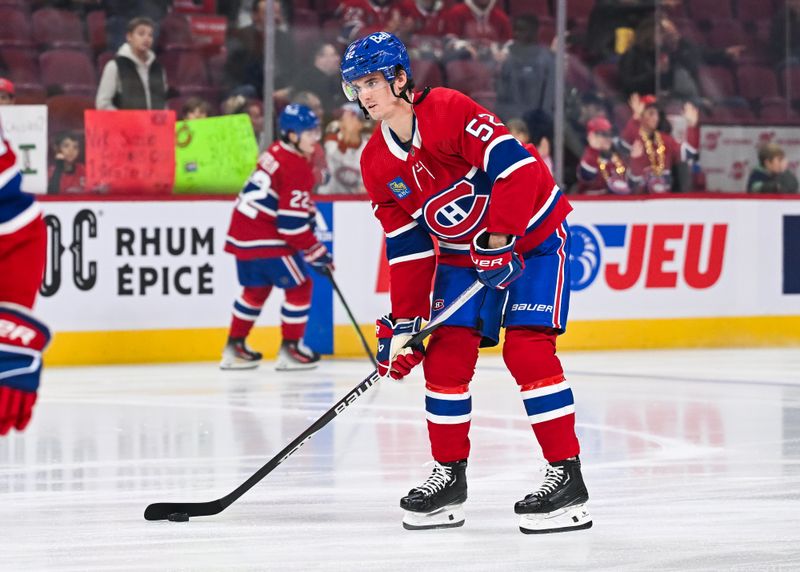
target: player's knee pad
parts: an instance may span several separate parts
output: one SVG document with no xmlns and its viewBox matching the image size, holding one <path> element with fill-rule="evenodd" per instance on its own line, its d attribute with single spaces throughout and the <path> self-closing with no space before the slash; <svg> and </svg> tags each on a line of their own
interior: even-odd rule
<svg viewBox="0 0 800 572">
<path fill-rule="evenodd" d="M 306 280 L 301 284 L 285 291 L 286 301 L 291 304 L 296 305 L 308 305 L 311 301 L 313 285 L 311 280 Z"/>
<path fill-rule="evenodd" d="M 6 386 L 28 392 L 36 392 L 38 388 L 42 362 L 42 353 L 50 339 L 50 331 L 46 326 L 34 318 L 27 309 L 17 305 L 0 303 L 0 385 Z"/>
<path fill-rule="evenodd" d="M 242 299 L 249 305 L 259 308 L 263 306 L 271 291 L 272 287 L 270 286 L 260 286 L 256 287 L 244 287 L 242 295 Z"/>
<path fill-rule="evenodd" d="M 506 365 L 518 384 L 523 386 L 546 379 L 557 377 L 563 377 L 563 371 L 560 361 L 556 355 L 556 332 L 549 328 L 527 327 L 513 327 L 506 330 L 505 341 L 503 349 L 503 357 Z"/>
<path fill-rule="evenodd" d="M 427 385 L 431 390 L 453 388 L 470 383 L 473 376 L 478 356 L 478 350 L 481 338 L 480 333 L 471 328 L 454 326 L 443 326 L 434 331 L 426 349 L 426 356 L 423 362 L 424 373 Z"/>
</svg>

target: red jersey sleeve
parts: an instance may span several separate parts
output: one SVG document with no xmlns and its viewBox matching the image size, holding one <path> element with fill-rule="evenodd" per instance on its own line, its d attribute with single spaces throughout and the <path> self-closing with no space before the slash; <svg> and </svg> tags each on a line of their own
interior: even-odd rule
<svg viewBox="0 0 800 572">
<path fill-rule="evenodd" d="M 527 150 L 512 136 L 500 119 L 463 94 L 451 90 L 451 96 L 443 110 L 442 128 L 449 129 L 444 145 L 450 147 L 444 151 L 461 156 L 470 164 L 485 171 L 493 185 L 489 207 L 487 230 L 491 232 L 520 236 L 524 235 L 533 215 L 553 196 L 556 186 L 549 170 L 535 149 Z"/>
<path fill-rule="evenodd" d="M 315 212 L 315 206 L 310 197 L 310 190 L 306 184 L 295 184 L 294 177 L 297 173 L 292 173 L 292 166 L 281 164 L 274 172 L 272 176 L 273 187 L 278 194 L 278 204 L 276 220 L 276 226 L 278 233 L 283 240 L 294 249 L 301 251 L 314 246 L 318 241 L 313 232 L 310 222 Z M 308 170 L 304 175 L 306 180 L 313 180 L 313 174 L 309 162 L 305 161 L 296 168 L 301 166 Z"/>
<path fill-rule="evenodd" d="M 418 316 L 426 318 L 430 316 L 430 298 L 431 286 L 436 264 L 435 253 L 431 237 L 397 202 L 392 194 L 375 181 L 370 175 L 371 169 L 364 167 L 375 164 L 365 148 L 361 162 L 364 183 L 370 198 L 374 215 L 381 224 L 385 235 L 386 253 L 389 264 L 390 290 L 391 305 L 394 318 L 412 318 Z"/>
</svg>

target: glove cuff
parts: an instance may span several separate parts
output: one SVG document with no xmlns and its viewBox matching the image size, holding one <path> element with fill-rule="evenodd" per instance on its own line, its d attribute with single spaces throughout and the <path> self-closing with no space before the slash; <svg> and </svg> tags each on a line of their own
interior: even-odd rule
<svg viewBox="0 0 800 572">
<path fill-rule="evenodd" d="M 472 248 L 474 252 L 483 255 L 494 255 L 503 254 L 514 250 L 517 236 L 512 235 L 510 238 L 508 243 L 504 246 L 496 248 L 488 248 L 488 242 L 490 233 L 485 229 L 477 234 L 476 234 L 472 242 Z"/>
</svg>

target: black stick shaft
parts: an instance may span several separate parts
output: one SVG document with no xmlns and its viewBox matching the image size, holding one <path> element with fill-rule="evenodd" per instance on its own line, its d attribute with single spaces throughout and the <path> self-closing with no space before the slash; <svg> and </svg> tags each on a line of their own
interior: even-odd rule
<svg viewBox="0 0 800 572">
<path fill-rule="evenodd" d="M 374 356 L 373 352 L 365 338 L 357 322 L 333 276 L 333 272 L 329 270 L 325 274 L 331 282 L 331 284 L 355 329 L 358 336 L 367 355 L 373 366 L 377 369 L 377 362 Z"/>
<path fill-rule="evenodd" d="M 361 382 L 302 433 L 231 493 L 214 501 L 199 503 L 156 503 L 149 505 L 145 511 L 145 519 L 150 520 L 164 520 L 172 513 L 179 512 L 186 513 L 190 516 L 204 516 L 218 514 L 248 491 L 296 451 L 317 432 L 350 406 L 380 379 L 376 369 L 371 375 Z M 476 281 L 418 333 L 403 346 L 408 347 L 422 342 L 447 319 L 484 287 L 480 282 Z"/>
</svg>

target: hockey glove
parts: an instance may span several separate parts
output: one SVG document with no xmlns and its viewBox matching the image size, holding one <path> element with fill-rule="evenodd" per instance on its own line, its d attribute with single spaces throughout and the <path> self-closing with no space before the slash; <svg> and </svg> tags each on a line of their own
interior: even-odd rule
<svg viewBox="0 0 800 572">
<path fill-rule="evenodd" d="M 503 289 L 520 276 L 524 268 L 524 261 L 514 250 L 516 238 L 512 236 L 508 244 L 498 248 L 488 248 L 489 233 L 485 230 L 476 235 L 471 245 L 471 259 L 477 271 L 478 279 L 486 286 L 497 289 Z"/>
<path fill-rule="evenodd" d="M 329 271 L 334 269 L 332 257 L 324 244 L 318 242 L 314 245 L 303 251 L 304 260 L 316 270 L 324 273 L 324 269 Z"/>
<path fill-rule="evenodd" d="M 47 327 L 36 320 L 20 307 L 0 305 L 0 435 L 5 435 L 13 428 L 22 431 L 27 425 L 31 417 L 33 407 L 36 401 L 42 362 L 42 352 L 50 340 L 50 333 Z"/>
<path fill-rule="evenodd" d="M 421 330 L 422 319 L 418 317 L 412 320 L 394 321 L 391 315 L 385 315 L 376 321 L 376 336 L 378 340 L 378 350 L 376 356 L 376 360 L 378 364 L 378 372 L 381 377 L 389 376 L 393 379 L 400 380 L 408 374 L 414 366 L 418 365 L 424 357 L 425 353 L 424 347 L 421 343 L 407 348 L 402 347 Z"/>
</svg>

